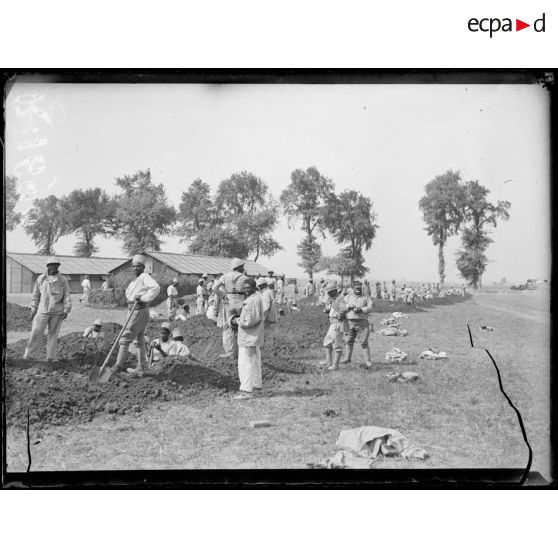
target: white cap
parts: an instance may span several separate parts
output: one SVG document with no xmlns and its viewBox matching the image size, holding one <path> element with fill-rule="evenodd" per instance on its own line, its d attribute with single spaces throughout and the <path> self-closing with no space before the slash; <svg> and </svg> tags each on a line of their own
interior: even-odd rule
<svg viewBox="0 0 558 558">
<path fill-rule="evenodd" d="M 267 285 L 268 283 L 268 279 L 264 277 L 259 277 L 256 282 L 256 286 Z"/>
<path fill-rule="evenodd" d="M 207 272 L 206 274 L 205 272 L 202 276 L 202 278 L 207 278 L 208 276 Z"/>
<path fill-rule="evenodd" d="M 162 329 L 167 329 L 170 333 L 171 331 L 171 327 L 169 323 L 170 322 L 163 322 L 160 327 Z"/>
<path fill-rule="evenodd" d="M 236 258 L 234 258 L 231 263 L 231 269 L 233 270 L 245 264 L 245 263 L 242 259 Z"/>
<path fill-rule="evenodd" d="M 172 332 L 173 339 L 174 338 L 179 337 L 183 337 L 183 335 L 180 329 L 179 328 L 175 328 Z"/>
<path fill-rule="evenodd" d="M 146 262 L 146 258 L 142 255 L 141 255 L 137 254 L 139 255 L 134 255 L 132 259 L 132 264 L 141 264 L 145 266 Z"/>
<path fill-rule="evenodd" d="M 93 323 L 93 325 L 103 326 L 102 325 L 102 323 L 100 319 L 96 319 Z"/>
<path fill-rule="evenodd" d="M 330 292 L 334 290 L 338 290 L 338 286 L 335 282 L 331 282 L 329 283 L 328 283 L 325 290 L 329 293 Z"/>
<path fill-rule="evenodd" d="M 172 282 L 174 283 L 178 283 L 178 279 L 177 277 L 173 277 L 173 278 Z"/>
<path fill-rule="evenodd" d="M 55 256 L 50 256 L 46 263 L 47 266 L 51 264 L 55 264 L 60 265 L 61 262 L 60 262 L 59 258 Z"/>
</svg>

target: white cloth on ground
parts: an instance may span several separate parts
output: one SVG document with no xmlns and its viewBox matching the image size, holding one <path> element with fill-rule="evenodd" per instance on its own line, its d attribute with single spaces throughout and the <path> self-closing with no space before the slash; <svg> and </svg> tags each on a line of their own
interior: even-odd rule
<svg viewBox="0 0 558 558">
<path fill-rule="evenodd" d="M 389 362 L 400 362 L 406 359 L 408 355 L 403 351 L 400 349 L 396 347 L 394 347 L 391 351 L 387 352 L 386 351 L 385 360 Z"/>
<path fill-rule="evenodd" d="M 393 312 L 392 315 L 393 318 L 397 318 L 398 319 L 403 318 L 407 318 L 410 316 L 407 314 L 405 314 L 401 312 Z"/>
<path fill-rule="evenodd" d="M 420 353 L 419 358 L 420 359 L 435 360 L 448 358 L 446 352 L 441 351 L 437 353 L 431 349 L 428 349 Z"/>
</svg>

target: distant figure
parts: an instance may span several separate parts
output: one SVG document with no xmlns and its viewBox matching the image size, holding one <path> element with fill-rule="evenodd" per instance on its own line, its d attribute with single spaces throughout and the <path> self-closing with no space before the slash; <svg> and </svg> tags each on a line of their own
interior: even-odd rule
<svg viewBox="0 0 558 558">
<path fill-rule="evenodd" d="M 84 338 L 88 338 L 93 339 L 97 338 L 101 339 L 104 338 L 104 332 L 101 331 L 102 323 L 100 319 L 96 319 L 93 323 L 93 325 L 85 329 L 83 336 Z"/>
<path fill-rule="evenodd" d="M 204 309 L 205 301 L 204 296 L 205 294 L 204 281 L 205 280 L 201 279 L 198 281 L 198 285 L 196 289 L 196 315 L 200 315 L 204 314 Z"/>
<path fill-rule="evenodd" d="M 177 298 L 178 300 L 178 292 L 177 288 L 178 282 L 178 277 L 173 277 L 172 284 L 168 286 L 167 291 L 167 302 L 168 320 L 172 322 L 175 318 L 178 307 Z"/>
<path fill-rule="evenodd" d="M 104 281 L 102 284 L 101 288 L 103 291 L 107 291 L 110 290 L 109 283 L 108 277 L 107 279 L 106 277 Z"/>
<path fill-rule="evenodd" d="M 371 296 L 371 289 L 369 283 L 367 279 L 365 279 L 362 285 L 362 295 L 365 296 Z"/>
<path fill-rule="evenodd" d="M 305 288 L 305 294 L 311 306 L 315 306 L 315 298 L 316 288 L 314 284 L 312 279 L 311 278 Z"/>
<path fill-rule="evenodd" d="M 391 284 L 389 286 L 389 292 L 388 290 L 389 295 L 389 299 L 392 303 L 393 302 L 395 301 L 396 291 L 396 284 L 395 280 L 392 280 Z"/>
<path fill-rule="evenodd" d="M 83 304 L 89 304 L 90 293 L 91 291 L 91 285 L 88 274 L 87 276 L 86 274 L 85 277 L 81 284 L 83 291 L 82 297 L 80 298 L 80 302 Z"/>
</svg>

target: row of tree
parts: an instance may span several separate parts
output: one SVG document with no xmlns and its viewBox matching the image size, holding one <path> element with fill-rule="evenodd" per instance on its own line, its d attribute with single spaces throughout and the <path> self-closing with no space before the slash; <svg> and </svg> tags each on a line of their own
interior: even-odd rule
<svg viewBox="0 0 558 558">
<path fill-rule="evenodd" d="M 418 203 L 426 225 L 425 229 L 432 238 L 434 245 L 438 247 L 438 269 L 440 285 L 444 285 L 445 273 L 444 249 L 450 237 L 461 233 L 461 249 L 456 252 L 456 264 L 460 274 L 473 288 L 480 289 L 488 261 L 486 251 L 493 240 L 490 236 L 492 228 L 497 226 L 498 219 L 509 220 L 511 206 L 510 202 L 500 200 L 495 204 L 488 200 L 489 190 L 476 180 L 464 182 L 459 172 L 450 170 L 442 175 L 437 176 L 425 186 L 425 194 Z"/>
<path fill-rule="evenodd" d="M 247 258 L 251 256 L 256 261 L 261 256 L 271 256 L 283 248 L 272 235 L 283 212 L 290 228 L 300 226 L 305 236 L 297 247 L 301 265 L 311 278 L 316 271 L 324 270 L 353 278 L 366 272 L 364 252 L 370 249 L 378 227 L 371 200 L 353 189 L 337 194 L 332 180 L 320 174 L 314 166 L 305 170 L 297 169 L 291 173 L 291 181 L 277 200 L 271 195 L 268 185 L 260 178 L 244 170 L 220 182 L 213 196 L 210 185 L 197 178 L 182 195 L 178 211 L 169 202 L 163 185 L 153 183 L 149 169 L 115 179 L 120 192 L 112 197 L 99 188 L 77 189 L 62 198 L 52 195 L 36 200 L 25 217 L 15 211 L 18 199 L 16 178 L 8 177 L 6 188 L 7 229 L 12 230 L 20 221 L 42 254 L 54 254 L 54 244 L 64 235 L 75 234 L 78 239 L 73 252 L 79 256 L 91 256 L 98 252 L 96 241 L 97 236 L 116 237 L 121 240 L 124 252 L 129 255 L 146 251 L 160 251 L 161 237 L 174 233 L 186 244 L 188 252 L 205 255 Z M 325 237 L 328 231 L 341 247 L 339 255 L 324 258 L 319 240 Z"/>
</svg>

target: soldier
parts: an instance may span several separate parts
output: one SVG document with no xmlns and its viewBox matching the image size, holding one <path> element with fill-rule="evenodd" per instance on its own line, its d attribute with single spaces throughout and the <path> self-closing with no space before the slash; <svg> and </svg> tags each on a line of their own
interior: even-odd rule
<svg viewBox="0 0 558 558">
<path fill-rule="evenodd" d="M 178 292 L 177 288 L 178 282 L 178 278 L 174 277 L 171 284 L 167 289 L 167 300 L 168 320 L 172 322 L 175 318 L 178 307 L 177 298 L 178 300 Z"/>
<path fill-rule="evenodd" d="M 332 282 L 327 285 L 325 291 L 328 296 L 328 300 L 324 311 L 329 314 L 329 327 L 323 343 L 326 359 L 319 364 L 323 366 L 328 366 L 327 370 L 334 371 L 339 370 L 339 363 L 343 347 L 343 336 L 344 320 L 347 308 L 345 303 L 343 294 L 339 291 L 337 284 Z M 332 361 L 333 351 L 335 354 Z"/>
<path fill-rule="evenodd" d="M 243 288 L 246 297 L 242 304 L 242 308 L 239 314 L 231 318 L 231 325 L 238 327 L 238 370 L 240 382 L 240 392 L 234 399 L 248 399 L 252 397 L 253 391 L 262 389 L 261 351 L 264 341 L 264 313 L 262 299 L 256 288 L 256 280 L 244 277 Z"/>
<path fill-rule="evenodd" d="M 239 313 L 245 298 L 245 295 L 242 289 L 246 276 L 243 274 L 244 270 L 245 262 L 238 258 L 234 258 L 231 263 L 231 271 L 224 273 L 214 284 L 213 289 L 222 302 L 222 319 L 218 321 L 218 325 L 221 325 L 223 329 L 223 345 L 224 353 L 218 356 L 223 358 L 227 357 L 231 357 L 236 359 L 238 355 L 237 328 L 233 328 L 230 322 L 232 317 Z M 218 306 L 216 305 L 215 312 L 215 316 L 218 317 Z"/>
<path fill-rule="evenodd" d="M 141 255 L 135 255 L 132 260 L 132 268 L 136 277 L 128 286 L 125 293 L 129 309 L 135 308 L 130 320 L 119 341 L 119 351 L 116 362 L 112 369 L 112 374 L 123 370 L 128 355 L 130 343 L 137 339 L 138 351 L 138 357 L 137 368 L 127 370 L 133 376 L 143 376 L 147 363 L 144 333 L 150 317 L 149 308 L 149 303 L 155 299 L 160 291 L 160 286 L 145 270 L 146 258 Z"/>
<path fill-rule="evenodd" d="M 198 281 L 198 285 L 196 289 L 196 315 L 200 315 L 204 314 L 205 299 L 204 298 L 205 291 L 204 286 L 204 281 L 205 280 L 201 279 Z"/>
<path fill-rule="evenodd" d="M 31 306 L 32 330 L 23 358 L 28 359 L 34 358 L 40 347 L 44 332 L 48 325 L 47 342 L 47 361 L 54 361 L 56 357 L 56 347 L 60 328 L 63 320 L 67 318 L 72 306 L 70 294 L 70 286 L 67 278 L 59 274 L 60 260 L 54 256 L 48 259 L 46 264 L 47 272 L 39 275 L 33 289 Z"/>
<path fill-rule="evenodd" d="M 373 304 L 371 298 L 363 294 L 361 284 L 355 284 L 353 294 L 350 294 L 344 299 L 348 309 L 346 317 L 349 331 L 345 333 L 345 357 L 341 360 L 341 364 L 350 363 L 351 361 L 355 339 L 357 339 L 363 350 L 365 357 L 365 364 L 368 369 L 372 366 L 369 343 L 370 325 L 368 319 L 368 314 L 373 311 Z"/>
<path fill-rule="evenodd" d="M 305 288 L 305 294 L 311 306 L 315 306 L 315 298 L 316 288 L 312 279 L 311 278 Z"/>
<path fill-rule="evenodd" d="M 104 333 L 101 331 L 102 327 L 102 323 L 100 319 L 96 319 L 93 323 L 93 325 L 85 329 L 82 337 L 92 339 L 98 338 L 100 339 L 104 338 Z"/>
</svg>

